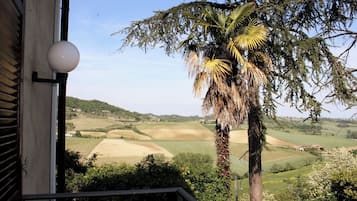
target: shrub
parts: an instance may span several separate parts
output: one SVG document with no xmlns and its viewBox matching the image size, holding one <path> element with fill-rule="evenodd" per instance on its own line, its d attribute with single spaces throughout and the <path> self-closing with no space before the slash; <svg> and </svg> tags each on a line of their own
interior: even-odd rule
<svg viewBox="0 0 357 201">
<path fill-rule="evenodd" d="M 213 159 L 207 154 L 187 153 L 181 153 L 173 157 L 173 164 L 177 167 L 181 168 L 182 169 L 188 169 L 196 173 L 200 173 L 204 171 L 212 171 L 213 167 Z"/>
<path fill-rule="evenodd" d="M 166 162 L 159 156 L 150 155 L 146 157 L 139 163 L 134 166 L 126 165 L 128 164 L 112 165 L 106 165 L 99 167 L 90 168 L 84 175 L 75 175 L 75 178 L 71 181 L 70 185 L 72 191 L 78 190 L 79 191 L 90 191 L 113 190 L 145 189 L 153 188 L 174 187 L 182 187 L 192 194 L 179 170 L 174 166 Z M 155 194 L 142 196 L 138 195 L 134 196 L 120 196 L 120 198 L 112 198 L 109 200 L 134 201 L 138 200 L 155 201 L 167 201 L 176 199 L 176 195 L 171 193 L 164 194 Z M 92 200 L 108 200 L 108 198 L 101 199 L 97 198 Z M 81 199 L 84 200 L 89 200 L 91 199 Z"/>
<path fill-rule="evenodd" d="M 65 128 L 66 132 L 71 131 L 75 129 L 75 125 L 71 122 L 66 122 L 65 124 Z"/>
<path fill-rule="evenodd" d="M 287 171 L 288 171 L 292 170 L 297 169 L 289 163 L 286 163 L 285 166 L 284 170 Z"/>
<path fill-rule="evenodd" d="M 265 191 L 263 191 L 263 201 L 275 201 L 277 200 L 275 195 L 270 193 L 271 192 Z M 243 197 L 239 200 L 244 201 L 249 201 L 250 199 L 249 200 L 249 195 L 245 193 L 241 196 Z M 287 200 L 285 196 L 284 200 Z M 293 200 L 288 200 L 291 201 Z"/>
<path fill-rule="evenodd" d="M 79 130 L 75 130 L 77 131 L 75 132 L 74 137 L 82 137 L 81 132 Z"/>
<path fill-rule="evenodd" d="M 357 168 L 351 170 L 349 169 L 340 171 L 333 174 L 330 179 L 331 179 L 331 191 L 336 198 L 337 200 L 346 201 L 353 200 L 357 200 Z"/>
<path fill-rule="evenodd" d="M 197 200 L 204 201 L 225 201 L 229 199 L 230 195 L 225 186 L 225 180 L 220 177 L 213 166 L 213 160 L 210 156 L 206 154 L 190 153 L 182 153 L 177 155 L 173 159 L 173 164 L 181 170 L 181 173 L 185 179 L 186 182 L 190 188 Z"/>
<path fill-rule="evenodd" d="M 333 150 L 332 152 L 326 152 L 324 155 L 325 162 L 315 167 L 315 169 L 307 178 L 298 180 L 298 182 L 291 187 L 291 192 L 298 196 L 304 199 L 299 200 L 312 200 L 321 201 L 334 200 L 338 199 L 334 196 L 349 196 L 354 195 L 355 191 L 348 193 L 344 192 L 344 189 L 350 189 L 351 184 L 347 183 L 351 180 L 356 183 L 355 176 L 357 169 L 357 158 L 350 152 L 344 149 L 337 150 Z M 351 171 L 352 173 L 348 172 Z"/>
<path fill-rule="evenodd" d="M 70 191 L 87 191 L 141 189 L 172 187 L 182 187 L 199 201 L 229 201 L 230 195 L 226 190 L 223 179 L 221 178 L 213 167 L 213 159 L 207 155 L 197 154 L 181 154 L 174 157 L 173 163 L 166 162 L 163 156 L 157 155 L 149 155 L 140 162 L 133 166 L 125 164 L 115 165 L 106 165 L 99 167 L 90 168 L 84 173 L 73 173 L 71 180 L 67 184 Z M 134 201 L 138 200 L 155 201 L 163 201 L 176 200 L 176 194 L 158 194 L 154 195 L 150 195 L 130 197 L 120 196 L 120 198 L 112 198 L 109 200 L 115 200 Z M 93 199 L 97 201 L 102 199 Z"/>
<path fill-rule="evenodd" d="M 345 122 L 341 122 L 336 125 L 336 126 L 341 128 L 345 128 L 349 127 L 349 124 Z"/>
<path fill-rule="evenodd" d="M 275 173 L 283 172 L 295 169 L 295 167 L 293 167 L 290 163 L 286 163 L 285 166 L 279 165 L 274 163 L 271 168 L 270 171 L 270 172 Z"/>
<path fill-rule="evenodd" d="M 357 139 L 357 131 L 353 131 L 349 130 L 347 132 L 346 138 L 355 139 Z"/>
<path fill-rule="evenodd" d="M 278 173 L 283 171 L 283 166 L 279 165 L 274 163 L 271 168 L 270 171 L 273 173 Z"/>
<path fill-rule="evenodd" d="M 86 173 L 89 168 L 93 168 L 96 160 L 97 155 L 93 153 L 93 156 L 88 159 L 83 159 L 79 152 L 69 151 L 71 150 L 66 150 L 65 153 L 65 159 L 64 163 L 65 167 L 66 187 L 67 191 L 71 191 L 75 192 L 79 191 L 79 183 L 82 181 L 77 178 L 80 178 Z"/>
</svg>

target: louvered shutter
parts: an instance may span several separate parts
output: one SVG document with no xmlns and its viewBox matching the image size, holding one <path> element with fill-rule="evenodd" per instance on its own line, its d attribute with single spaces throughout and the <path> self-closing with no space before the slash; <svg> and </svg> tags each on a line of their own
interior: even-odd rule
<svg viewBox="0 0 357 201">
<path fill-rule="evenodd" d="M 17 200 L 21 194 L 21 170 L 19 152 L 19 93 L 20 81 L 22 54 L 22 18 L 23 12 L 22 1 L 10 0 L 0 0 L 0 200 L 4 201 Z"/>
</svg>

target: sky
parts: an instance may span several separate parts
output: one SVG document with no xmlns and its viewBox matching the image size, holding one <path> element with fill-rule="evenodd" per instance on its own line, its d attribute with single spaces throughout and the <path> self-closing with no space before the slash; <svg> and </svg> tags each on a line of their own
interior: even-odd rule
<svg viewBox="0 0 357 201">
<path fill-rule="evenodd" d="M 145 113 L 191 115 L 203 115 L 201 109 L 202 101 L 201 97 L 194 97 L 192 89 L 193 80 L 188 77 L 188 72 L 181 55 L 168 56 L 159 48 L 150 50 L 146 52 L 138 48 L 128 47 L 121 51 L 117 50 L 121 45 L 122 36 L 111 34 L 125 27 L 129 26 L 131 22 L 152 16 L 154 11 L 163 10 L 187 1 L 181 0 L 147 0 L 143 1 L 93 0 L 70 0 L 69 40 L 77 46 L 81 55 L 80 65 L 69 74 L 67 90 L 67 95 L 89 100 L 95 99 L 136 112 Z M 328 105 L 329 113 L 323 111 L 322 116 L 327 117 L 350 118 L 355 111 L 345 111 L 343 107 L 338 105 Z M 278 110 L 278 116 L 289 116 L 306 117 L 307 115 L 286 106 L 281 106 Z"/>
</svg>

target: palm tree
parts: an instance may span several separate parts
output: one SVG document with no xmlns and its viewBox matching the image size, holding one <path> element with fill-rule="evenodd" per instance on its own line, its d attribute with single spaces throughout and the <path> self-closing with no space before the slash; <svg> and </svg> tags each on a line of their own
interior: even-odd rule
<svg viewBox="0 0 357 201">
<path fill-rule="evenodd" d="M 321 111 L 321 105 L 324 101 L 339 102 L 346 106 L 353 106 L 356 101 L 356 88 L 354 71 L 346 67 L 340 56 L 346 56 L 355 42 L 354 37 L 350 38 L 348 47 L 342 53 L 339 57 L 334 56 L 330 50 L 331 39 L 356 35 L 349 29 L 356 13 L 357 3 L 350 3 L 355 1 L 336 0 L 331 3 L 327 1 L 292 1 L 294 2 L 270 0 L 254 1 L 258 6 L 256 16 L 270 28 L 271 32 L 266 46 L 258 49 L 261 44 L 251 50 L 245 45 L 241 46 L 234 43 L 237 47 L 229 50 L 229 40 L 243 42 L 244 37 L 240 40 L 235 40 L 240 33 L 235 31 L 242 31 L 249 21 L 247 17 L 239 23 L 232 23 L 239 12 L 234 10 L 246 1 L 204 1 L 199 0 L 182 3 L 163 11 L 159 11 L 150 17 L 135 22 L 118 32 L 124 34 L 122 48 L 128 46 L 136 46 L 145 50 L 155 47 L 162 47 L 169 56 L 184 50 L 186 56 L 196 53 L 191 55 L 202 65 L 204 56 L 210 59 L 220 59 L 229 66 L 227 72 L 223 73 L 222 82 L 211 83 L 207 73 L 198 74 L 202 71 L 210 72 L 209 68 L 192 71 L 197 73 L 191 75 L 197 77 L 197 89 L 207 89 L 206 97 L 213 97 L 205 99 L 204 109 L 218 104 L 225 105 L 221 110 L 217 107 L 213 109 L 220 124 L 219 128 L 224 128 L 224 122 L 229 122 L 222 114 L 229 110 L 227 98 L 237 98 L 237 94 L 241 95 L 240 99 L 231 102 L 239 104 L 239 100 L 246 108 L 231 111 L 241 115 L 226 116 L 234 121 L 226 125 L 233 125 L 246 115 L 248 108 L 249 136 L 249 164 L 251 195 L 251 200 L 262 200 L 261 171 L 261 150 L 264 139 L 264 127 L 261 121 L 261 113 L 274 118 L 276 114 L 276 98 L 282 98 L 300 111 L 309 111 L 311 120 L 316 120 Z M 263 109 L 260 108 L 259 98 L 259 84 L 266 79 L 261 74 L 265 75 L 269 81 L 265 85 L 262 92 Z M 308 31 L 317 27 L 322 31 L 314 36 L 310 36 Z M 272 57 L 275 68 L 269 73 L 270 60 L 265 53 Z M 245 66 L 246 70 L 242 70 L 246 61 L 255 65 L 249 68 Z M 311 92 L 307 86 L 313 86 L 318 89 L 317 93 Z M 231 91 L 231 96 L 219 96 L 227 94 L 224 90 Z M 319 96 L 327 98 L 319 102 L 316 97 Z M 236 87 L 240 90 L 231 90 L 228 86 Z M 247 106 L 247 97 L 243 94 L 250 94 Z M 240 54 L 231 54 L 237 49 Z M 219 89 L 224 83 L 227 87 Z M 212 8 L 220 12 L 211 12 Z M 186 41 L 181 40 L 189 35 Z M 259 55 L 262 48 L 264 52 Z M 321 9 L 309 9 L 313 7 Z M 227 129 L 222 129 L 227 133 Z"/>
<path fill-rule="evenodd" d="M 269 57 L 257 49 L 262 46 L 267 36 L 268 30 L 253 19 L 248 18 L 255 9 L 254 4 L 250 3 L 229 12 L 208 7 L 202 9 L 203 15 L 196 19 L 196 26 L 205 31 L 207 37 L 211 37 L 211 42 L 203 46 L 197 44 L 191 40 L 191 36 L 181 44 L 185 47 L 185 58 L 189 68 L 189 75 L 195 79 L 193 88 L 196 95 L 200 95 L 203 89 L 207 88 L 203 102 L 203 108 L 205 112 L 212 110 L 216 119 L 216 127 L 215 140 L 217 156 L 217 166 L 222 176 L 226 178 L 226 185 L 228 190 L 230 185 L 230 169 L 229 132 L 231 126 L 238 126 L 247 116 L 251 106 L 254 108 L 257 104 L 259 87 L 267 81 L 264 71 L 268 73 L 268 70 L 259 68 L 269 68 L 271 63 Z"/>
</svg>

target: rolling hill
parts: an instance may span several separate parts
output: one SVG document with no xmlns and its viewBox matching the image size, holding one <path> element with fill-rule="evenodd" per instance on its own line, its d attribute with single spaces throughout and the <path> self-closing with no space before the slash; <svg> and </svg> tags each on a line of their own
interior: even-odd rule
<svg viewBox="0 0 357 201">
<path fill-rule="evenodd" d="M 110 117 L 122 120 L 123 121 L 164 121 L 173 122 L 194 121 L 202 118 L 198 116 L 183 116 L 172 114 L 174 115 L 165 115 L 145 114 L 129 111 L 125 109 L 112 105 L 102 101 L 96 100 L 85 100 L 73 97 L 68 96 L 66 99 L 67 114 L 67 118 L 71 119 L 80 113 L 84 113 L 86 115 L 101 117 Z"/>
</svg>

